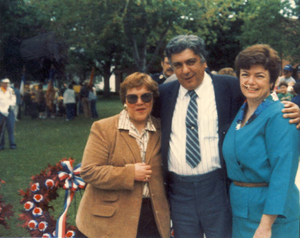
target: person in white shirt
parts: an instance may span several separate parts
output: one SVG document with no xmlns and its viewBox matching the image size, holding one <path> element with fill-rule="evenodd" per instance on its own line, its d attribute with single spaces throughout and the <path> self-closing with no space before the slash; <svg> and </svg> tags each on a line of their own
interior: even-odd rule
<svg viewBox="0 0 300 238">
<path fill-rule="evenodd" d="M 97 99 L 97 95 L 95 87 L 92 85 L 94 84 L 90 85 L 89 84 L 88 90 L 89 88 L 89 94 L 88 98 L 90 103 L 91 114 L 92 118 L 96 119 L 97 118 L 99 117 L 98 114 L 96 106 Z"/>
<path fill-rule="evenodd" d="M 0 150 L 3 150 L 5 142 L 4 139 L 5 127 L 7 130 L 9 139 L 10 149 L 16 149 L 16 146 L 14 136 L 14 130 L 15 116 L 13 110 L 13 108 L 16 104 L 16 97 L 14 91 L 10 86 L 9 88 L 10 80 L 7 78 L 1 80 L 0 95 Z"/>
<path fill-rule="evenodd" d="M 66 107 L 67 115 L 67 121 L 73 120 L 75 116 L 76 106 L 75 93 L 73 89 L 73 85 L 71 83 L 68 87 L 68 89 L 66 89 L 63 95 L 63 102 Z"/>
</svg>

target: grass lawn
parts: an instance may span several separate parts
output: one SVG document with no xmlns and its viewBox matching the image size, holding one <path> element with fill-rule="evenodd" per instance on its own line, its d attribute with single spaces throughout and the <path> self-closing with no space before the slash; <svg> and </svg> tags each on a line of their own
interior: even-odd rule
<svg viewBox="0 0 300 238">
<path fill-rule="evenodd" d="M 18 195 L 18 190 L 22 189 L 24 190 L 29 186 L 30 180 L 32 175 L 36 175 L 46 168 L 48 164 L 54 165 L 64 157 L 76 159 L 74 165 L 81 162 L 83 152 L 89 133 L 91 125 L 96 120 L 86 119 L 81 115 L 76 117 L 74 121 L 67 122 L 65 118 L 45 119 L 39 119 L 33 120 L 29 117 L 23 116 L 21 121 L 16 122 L 15 129 L 15 138 L 17 146 L 17 150 L 12 150 L 8 149 L 8 140 L 6 136 L 6 149 L 0 152 L 0 178 L 7 182 L 0 187 L 0 193 L 3 197 L 4 203 L 13 205 L 14 216 L 8 222 L 11 229 L 6 229 L 0 225 L 0 234 L 4 237 L 29 237 L 29 233 L 23 228 L 18 225 L 23 222 L 18 220 L 19 214 L 24 210 L 20 202 L 22 197 Z M 97 102 L 97 109 L 100 119 L 108 117 L 119 113 L 123 108 L 118 96 L 113 96 L 108 99 L 99 98 Z M 81 193 L 76 193 L 76 197 L 73 201 L 68 213 L 69 218 L 68 222 L 75 225 L 74 221 L 77 208 L 81 197 Z M 51 213 L 56 219 L 63 209 L 64 190 L 60 189 L 60 197 L 52 203 L 56 211 Z"/>
</svg>

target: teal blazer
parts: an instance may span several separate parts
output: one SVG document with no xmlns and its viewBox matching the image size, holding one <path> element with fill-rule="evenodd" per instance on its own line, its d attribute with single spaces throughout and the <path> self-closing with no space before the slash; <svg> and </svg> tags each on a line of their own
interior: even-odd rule
<svg viewBox="0 0 300 238">
<path fill-rule="evenodd" d="M 228 176 L 231 180 L 249 183 L 253 183 L 264 182 L 269 183 L 269 187 L 258 187 L 252 188 L 234 186 L 233 182 L 230 186 L 230 197 L 233 215 L 239 217 L 248 219 L 256 222 L 260 222 L 262 214 L 279 215 L 274 223 L 283 223 L 298 219 L 299 215 L 299 192 L 295 184 L 295 179 L 299 161 L 299 132 L 294 125 L 288 123 L 288 119 L 284 119 L 281 111 L 284 105 L 277 100 L 264 109 L 252 122 L 237 130 L 236 129 L 238 119 L 242 112 L 240 109 L 225 137 L 223 148 L 223 154 L 227 167 Z"/>
</svg>

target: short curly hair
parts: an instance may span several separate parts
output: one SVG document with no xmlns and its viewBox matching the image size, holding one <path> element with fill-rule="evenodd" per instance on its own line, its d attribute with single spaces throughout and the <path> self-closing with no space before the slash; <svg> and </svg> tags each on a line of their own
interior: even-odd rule
<svg viewBox="0 0 300 238">
<path fill-rule="evenodd" d="M 136 72 L 126 77 L 124 81 L 121 83 L 120 88 L 120 92 L 119 90 L 120 98 L 123 105 L 126 101 L 126 98 L 127 90 L 130 89 L 137 87 L 146 86 L 148 90 L 152 92 L 153 93 L 153 97 L 154 99 L 158 98 L 159 95 L 158 86 L 157 82 L 156 82 L 147 74 L 139 72 Z"/>
<path fill-rule="evenodd" d="M 238 79 L 240 76 L 240 70 L 243 69 L 249 69 L 254 65 L 262 65 L 265 69 L 269 71 L 270 77 L 270 83 L 272 83 L 273 84 L 271 90 L 273 90 L 275 85 L 275 83 L 278 78 L 280 74 L 281 68 L 281 62 L 277 52 L 267 44 L 258 44 L 248 47 L 239 53 L 235 60 L 235 68 Z"/>
</svg>

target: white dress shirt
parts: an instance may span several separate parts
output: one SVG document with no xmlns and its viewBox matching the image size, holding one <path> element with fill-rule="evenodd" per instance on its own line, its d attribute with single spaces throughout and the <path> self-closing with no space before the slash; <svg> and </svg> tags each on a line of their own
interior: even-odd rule
<svg viewBox="0 0 300 238">
<path fill-rule="evenodd" d="M 168 160 L 169 171 L 173 172 L 180 175 L 196 175 L 208 173 L 221 167 L 219 155 L 218 140 L 219 142 L 218 129 L 218 121 L 215 97 L 214 89 L 211 78 L 206 72 L 203 81 L 199 87 L 195 91 L 198 96 L 197 98 L 198 112 L 198 127 L 201 157 L 200 163 L 194 168 L 187 164 L 186 159 L 186 118 L 187 110 L 190 99 L 188 92 L 188 90 L 180 86 L 173 116 L 170 138 L 170 146 L 168 156 L 169 162 Z"/>
</svg>

